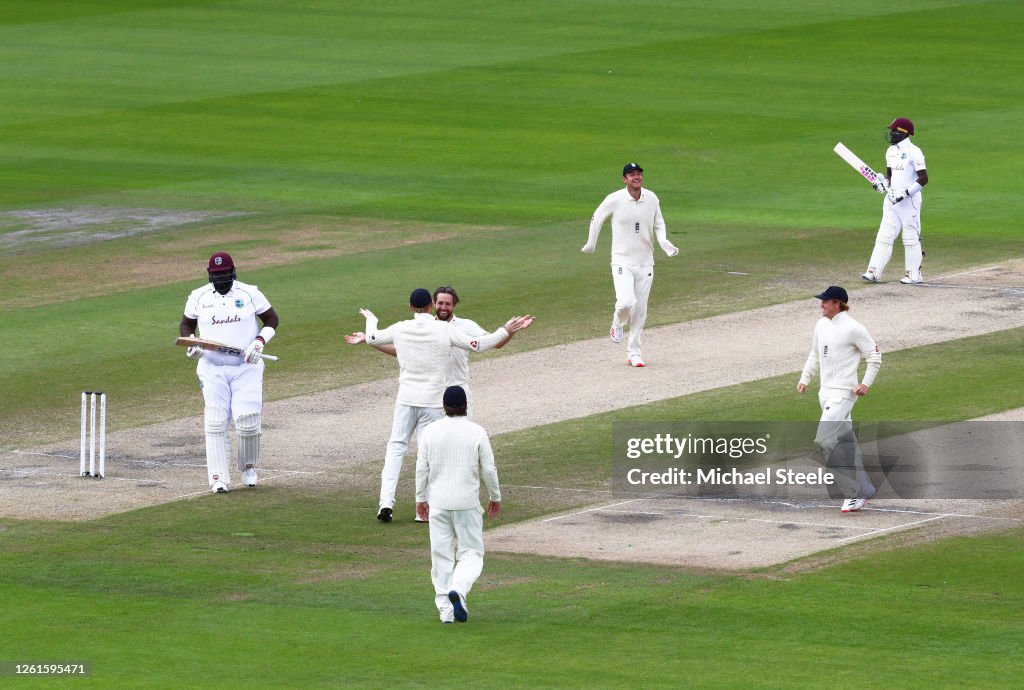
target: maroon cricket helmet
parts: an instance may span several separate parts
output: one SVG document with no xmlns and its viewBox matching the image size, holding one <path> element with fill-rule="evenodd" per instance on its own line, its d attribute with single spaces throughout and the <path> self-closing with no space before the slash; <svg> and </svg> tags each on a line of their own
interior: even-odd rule
<svg viewBox="0 0 1024 690">
<path fill-rule="evenodd" d="M 228 271 L 235 268 L 232 258 L 227 252 L 217 252 L 210 257 L 208 264 L 208 273 Z"/>
<path fill-rule="evenodd" d="M 914 135 L 915 132 L 913 123 L 909 118 L 899 117 L 892 121 L 892 122 L 889 126 L 889 130 L 899 131 L 910 136 Z"/>
</svg>

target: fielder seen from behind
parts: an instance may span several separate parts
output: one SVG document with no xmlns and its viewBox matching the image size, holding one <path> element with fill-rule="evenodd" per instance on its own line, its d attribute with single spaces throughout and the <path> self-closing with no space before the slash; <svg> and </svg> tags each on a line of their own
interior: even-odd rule
<svg viewBox="0 0 1024 690">
<path fill-rule="evenodd" d="M 865 327 L 850 316 L 847 291 L 840 286 L 830 286 L 818 296 L 822 317 L 816 324 L 810 351 L 797 386 L 798 393 L 804 393 L 812 377 L 820 373 L 819 401 L 822 411 L 815 441 L 823 456 L 826 466 L 835 472 L 837 486 L 843 493 L 845 499 L 841 508 L 842 513 L 857 512 L 876 492 L 864 468 L 862 454 L 853 429 L 851 412 L 858 398 L 867 394 L 880 368 L 882 358 L 878 346 Z M 858 383 L 858 369 L 862 355 L 868 363 L 863 379 Z"/>
<path fill-rule="evenodd" d="M 468 618 L 466 599 L 483 568 L 483 509 L 480 504 L 480 483 L 482 478 L 489 495 L 487 515 L 494 518 L 501 510 L 500 486 L 492 450 L 486 430 L 466 418 L 467 398 L 462 386 L 450 386 L 443 393 L 444 418 L 429 425 L 420 436 L 416 468 L 416 510 L 420 520 L 429 521 L 431 552 L 431 577 L 435 593 L 435 603 L 442 623 L 466 622 Z"/>
<path fill-rule="evenodd" d="M 240 349 L 243 355 L 233 355 L 189 346 L 185 355 L 197 361 L 197 373 L 205 402 L 204 419 L 209 486 L 215 493 L 226 493 L 231 486 L 230 471 L 231 442 L 228 434 L 229 420 L 233 419 L 237 438 L 237 463 L 245 486 L 256 487 L 260 447 L 264 364 L 260 356 L 265 344 L 273 338 L 279 323 L 278 315 L 262 292 L 255 286 L 236 280 L 236 269 L 230 254 L 218 252 L 210 257 L 207 268 L 209 283 L 191 292 L 187 299 L 179 329 L 180 336 L 190 337 L 199 332 L 200 336 Z M 263 323 L 260 329 L 257 319 Z"/>
<path fill-rule="evenodd" d="M 460 300 L 455 288 L 448 286 L 437 287 L 433 294 L 435 316 L 437 320 L 449 322 L 458 330 L 471 337 L 480 337 L 490 334 L 472 319 L 456 317 L 455 310 Z M 468 399 L 467 418 L 472 419 L 473 397 L 469 385 L 470 376 L 468 351 L 453 347 L 450 353 L 445 378 L 445 386 L 459 385 L 465 390 Z M 360 344 L 365 342 L 365 333 L 356 332 L 344 337 L 345 341 L 350 344 Z M 392 356 L 397 356 L 394 344 L 373 346 L 379 351 Z M 512 333 L 507 338 L 495 345 L 495 349 L 500 349 L 512 339 Z"/>
<path fill-rule="evenodd" d="M 436 320 L 432 314 L 432 296 L 426 289 L 418 288 L 411 293 L 409 303 L 412 319 L 399 322 L 383 330 L 378 330 L 378 318 L 366 308 L 359 311 L 366 318 L 365 339 L 373 347 L 394 343 L 399 366 L 399 388 L 396 400 L 392 428 L 381 476 L 381 487 L 377 520 L 391 522 L 400 472 L 412 433 L 416 430 L 418 438 L 427 425 L 443 416 L 442 403 L 447 368 L 452 348 L 481 352 L 495 347 L 516 332 L 529 327 L 533 321 L 533 316 L 515 316 L 493 333 L 473 338 L 458 330 L 449 322 Z"/>
<path fill-rule="evenodd" d="M 921 242 L 921 231 L 922 189 L 928 182 L 924 153 L 910 139 L 915 133 L 913 121 L 901 117 L 893 120 L 885 136 L 891 144 L 886 151 L 886 182 L 873 185 L 876 191 L 885 195 L 883 202 L 883 215 L 867 270 L 861 276 L 863 280 L 873 283 L 879 283 L 884 270 L 892 255 L 894 241 L 902 233 L 905 256 L 905 275 L 899 282 L 903 284 L 919 284 L 923 282 L 922 265 L 924 254 Z"/>
<path fill-rule="evenodd" d="M 654 276 L 653 242 L 655 238 L 664 252 L 671 257 L 677 255 L 679 250 L 667 239 L 666 228 L 657 194 L 643 187 L 643 168 L 636 163 L 630 163 L 623 167 L 624 189 L 609 194 L 597 208 L 590 223 L 588 240 L 581 251 L 593 254 L 604 222 L 610 215 L 612 232 L 611 267 L 616 299 L 610 330 L 611 340 L 616 343 L 622 342 L 625 327 L 629 330 L 627 345 L 627 363 L 634 367 L 645 367 L 641 349 L 643 330 L 647 315 L 647 307 Z"/>
</svg>

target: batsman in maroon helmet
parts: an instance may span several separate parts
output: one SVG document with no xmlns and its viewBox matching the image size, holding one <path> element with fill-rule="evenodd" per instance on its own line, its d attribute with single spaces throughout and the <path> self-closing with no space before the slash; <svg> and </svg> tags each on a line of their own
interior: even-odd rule
<svg viewBox="0 0 1024 690">
<path fill-rule="evenodd" d="M 875 189 L 886 196 L 883 202 L 883 215 L 867 270 L 862 276 L 865 281 L 876 283 L 881 281 L 882 274 L 892 255 L 894 241 L 902 233 L 905 256 L 905 273 L 900 284 L 918 284 L 923 282 L 921 267 L 924 254 L 921 243 L 921 231 L 922 189 L 928 182 L 924 153 L 910 140 L 915 132 L 913 121 L 901 117 L 893 120 L 885 136 L 890 145 L 886 152 L 886 184 L 879 183 Z"/>
</svg>

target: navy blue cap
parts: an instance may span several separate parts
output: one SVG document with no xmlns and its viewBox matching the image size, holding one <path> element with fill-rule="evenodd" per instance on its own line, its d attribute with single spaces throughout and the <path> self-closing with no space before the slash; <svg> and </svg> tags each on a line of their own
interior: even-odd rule
<svg viewBox="0 0 1024 690">
<path fill-rule="evenodd" d="M 410 294 L 410 305 L 415 308 L 422 308 L 426 307 L 432 303 L 432 297 L 430 292 L 423 288 L 417 288 Z"/>
<path fill-rule="evenodd" d="M 824 300 L 829 300 L 836 299 L 843 303 L 848 303 L 848 296 L 847 292 L 844 288 L 837 286 L 830 286 L 820 294 L 815 296 L 817 299 Z"/>
<path fill-rule="evenodd" d="M 467 405 L 467 396 L 465 390 L 460 386 L 457 385 L 446 388 L 443 397 L 443 403 L 445 407 L 452 408 L 459 408 Z"/>
<path fill-rule="evenodd" d="M 632 162 L 625 165 L 623 169 L 623 176 L 626 176 L 629 172 L 637 171 L 643 174 L 643 168 L 636 163 Z"/>
</svg>

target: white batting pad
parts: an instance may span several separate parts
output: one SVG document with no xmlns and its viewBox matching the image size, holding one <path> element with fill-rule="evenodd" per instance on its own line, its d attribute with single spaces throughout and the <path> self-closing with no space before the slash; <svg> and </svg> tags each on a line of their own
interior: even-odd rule
<svg viewBox="0 0 1024 690">
<path fill-rule="evenodd" d="M 893 253 L 893 244 L 900 232 L 900 228 L 890 223 L 883 222 L 880 226 L 878 233 L 876 237 L 876 242 L 870 259 L 869 264 L 876 277 L 880 278 Z"/>
<path fill-rule="evenodd" d="M 204 411 L 204 418 L 208 475 L 208 480 L 211 486 L 215 481 L 221 481 L 228 485 L 230 484 L 229 462 L 231 451 L 228 433 L 228 411 L 221 407 L 207 406 Z"/>
<path fill-rule="evenodd" d="M 238 440 L 238 455 L 237 462 L 239 470 L 243 471 L 250 465 L 254 468 L 258 467 L 261 433 L 261 413 L 251 413 L 241 415 L 234 421 Z"/>
</svg>

